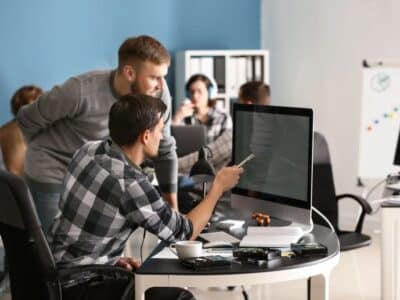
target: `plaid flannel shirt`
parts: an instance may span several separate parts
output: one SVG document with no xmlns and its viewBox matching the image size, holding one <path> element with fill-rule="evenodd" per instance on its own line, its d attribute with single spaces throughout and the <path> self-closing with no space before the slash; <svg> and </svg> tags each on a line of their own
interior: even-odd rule
<svg viewBox="0 0 400 300">
<path fill-rule="evenodd" d="M 76 152 L 68 168 L 64 183 L 64 190 L 60 203 L 61 214 L 56 218 L 51 229 L 49 240 L 56 262 L 62 265 L 111 264 L 115 263 L 123 252 L 127 240 L 131 233 L 140 226 L 162 239 L 170 242 L 190 238 L 192 234 L 193 228 L 191 221 L 171 208 L 163 199 L 140 168 L 131 163 L 118 146 L 108 139 L 104 141 L 90 142 L 86 144 Z"/>
<path fill-rule="evenodd" d="M 188 123 L 205 125 L 207 129 L 207 145 L 210 149 L 212 153 L 210 160 L 213 165 L 217 170 L 229 163 L 231 158 L 232 146 L 232 119 L 227 113 L 217 108 L 211 108 L 208 113 L 208 120 L 206 124 L 201 123 L 198 119 L 191 117 L 193 119 Z M 191 168 L 198 159 L 198 153 L 197 151 L 179 158 L 178 159 L 178 172 L 182 174 L 189 174 Z"/>
<path fill-rule="evenodd" d="M 223 133 L 215 140 L 207 145 L 210 149 L 212 153 L 212 157 L 208 160 L 212 163 L 216 170 L 218 170 L 229 163 L 231 161 L 232 147 L 232 130 L 228 130 Z M 192 167 L 198 160 L 198 152 L 194 152 L 178 158 L 178 172 L 182 174 L 189 174 Z"/>
<path fill-rule="evenodd" d="M 196 124 L 205 125 L 207 130 L 207 143 L 210 143 L 216 140 L 224 131 L 232 129 L 232 120 L 228 113 L 218 108 L 210 108 L 207 115 L 207 122 L 203 123 L 194 116 L 184 119 L 184 124 Z"/>
</svg>

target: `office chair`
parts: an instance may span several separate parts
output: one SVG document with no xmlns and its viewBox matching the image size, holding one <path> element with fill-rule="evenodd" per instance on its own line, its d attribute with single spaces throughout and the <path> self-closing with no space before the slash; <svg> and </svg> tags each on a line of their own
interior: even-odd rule
<svg viewBox="0 0 400 300">
<path fill-rule="evenodd" d="M 3 240 L 10 278 L 12 300 L 29 299 L 45 299 L 52 300 L 77 298 L 75 291 L 84 288 L 98 289 L 100 295 L 106 296 L 111 284 L 117 282 L 122 286 L 119 293 L 114 290 L 107 298 L 118 299 L 133 299 L 133 274 L 125 269 L 104 265 L 96 265 L 82 266 L 62 269 L 57 267 L 42 229 L 29 191 L 24 181 L 20 178 L 8 172 L 0 170 L 0 234 Z"/>
<path fill-rule="evenodd" d="M 205 125 L 171 125 L 171 135 L 175 138 L 177 149 L 177 156 L 182 157 L 188 154 L 199 151 L 201 147 L 206 145 L 207 134 Z"/>
<path fill-rule="evenodd" d="M 371 239 L 369 236 L 362 233 L 363 224 L 366 214 L 370 214 L 372 211 L 370 204 L 364 199 L 359 196 L 351 194 L 346 194 L 336 195 L 333 174 L 328 145 L 326 140 L 321 133 L 315 132 L 314 135 L 314 151 L 313 174 L 313 205 L 323 213 L 330 221 L 335 228 L 337 234 L 340 242 L 340 247 L 341 251 L 353 249 L 369 245 L 371 243 Z M 356 226 L 354 231 L 344 231 L 339 229 L 338 224 L 338 201 L 342 200 L 348 198 L 355 200 L 362 207 L 362 211 L 357 221 Z M 327 224 L 318 216 L 313 216 L 314 222 L 323 225 Z"/>
</svg>

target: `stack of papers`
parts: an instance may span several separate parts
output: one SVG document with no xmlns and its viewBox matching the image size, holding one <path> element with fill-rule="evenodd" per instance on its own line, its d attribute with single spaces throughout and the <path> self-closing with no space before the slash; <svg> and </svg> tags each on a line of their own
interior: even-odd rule
<svg viewBox="0 0 400 300">
<path fill-rule="evenodd" d="M 245 222 L 244 220 L 240 220 L 229 219 L 221 221 L 215 226 L 219 229 L 232 230 L 243 227 L 243 226 Z"/>
<path fill-rule="evenodd" d="M 249 226 L 246 234 L 240 243 L 240 247 L 278 247 L 280 248 L 285 247 L 289 247 L 291 243 L 296 243 L 304 234 L 303 230 L 299 227 L 294 226 L 274 227 L 257 227 Z"/>
</svg>

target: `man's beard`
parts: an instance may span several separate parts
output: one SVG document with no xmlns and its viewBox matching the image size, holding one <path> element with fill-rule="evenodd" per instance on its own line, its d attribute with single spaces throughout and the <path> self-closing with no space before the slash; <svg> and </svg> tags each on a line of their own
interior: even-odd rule
<svg viewBox="0 0 400 300">
<path fill-rule="evenodd" d="M 134 94 L 140 93 L 140 90 L 138 85 L 136 81 L 132 82 L 134 83 L 131 83 L 130 89 L 131 87 L 131 93 Z"/>
<path fill-rule="evenodd" d="M 133 94 L 146 94 L 151 96 L 160 98 L 162 93 L 162 91 L 160 90 L 156 90 L 150 94 L 142 91 L 141 90 L 139 86 L 136 81 L 132 83 L 131 83 L 130 87 L 132 95 Z"/>
</svg>

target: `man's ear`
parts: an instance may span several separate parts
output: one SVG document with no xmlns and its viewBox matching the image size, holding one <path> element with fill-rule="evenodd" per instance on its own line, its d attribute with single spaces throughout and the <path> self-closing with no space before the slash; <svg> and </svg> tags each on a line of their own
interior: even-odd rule
<svg viewBox="0 0 400 300">
<path fill-rule="evenodd" d="M 136 71 L 134 67 L 130 65 L 125 65 L 123 68 L 123 72 L 126 79 L 130 82 L 134 82 L 136 79 Z"/>
<path fill-rule="evenodd" d="M 141 132 L 139 139 L 140 137 L 140 141 L 143 145 L 147 145 L 149 140 L 150 130 L 149 129 L 145 130 L 142 134 Z"/>
</svg>

